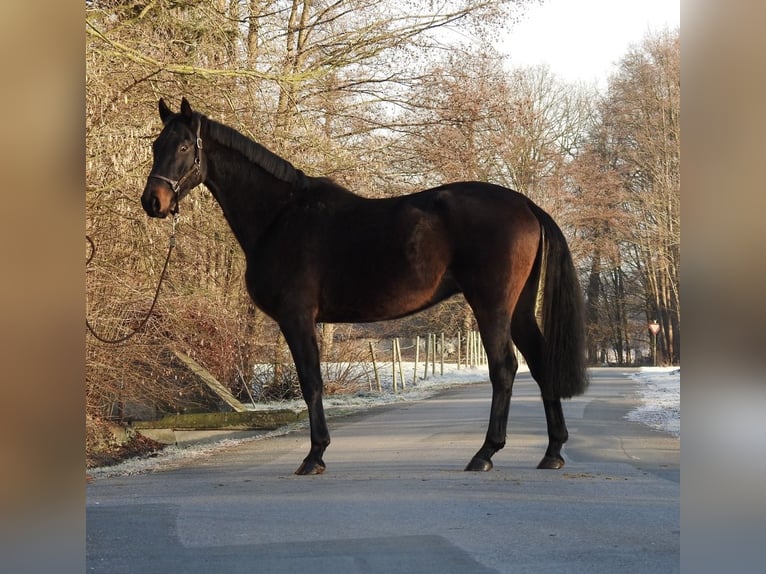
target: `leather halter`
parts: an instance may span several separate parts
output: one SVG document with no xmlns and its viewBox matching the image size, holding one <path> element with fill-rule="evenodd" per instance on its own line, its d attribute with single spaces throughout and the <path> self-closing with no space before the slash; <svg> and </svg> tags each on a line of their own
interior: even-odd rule
<svg viewBox="0 0 766 574">
<path fill-rule="evenodd" d="M 200 118 L 197 128 L 195 147 L 195 153 L 194 162 L 191 168 L 177 180 L 172 179 L 155 173 L 151 173 L 148 178 L 158 179 L 170 185 L 172 191 L 174 195 L 175 203 L 174 214 L 178 213 L 179 199 L 179 194 L 181 186 L 191 177 L 195 174 L 201 176 L 201 171 L 200 167 L 201 161 L 201 151 L 203 147 L 202 141 L 200 136 L 201 124 L 202 122 Z"/>
</svg>

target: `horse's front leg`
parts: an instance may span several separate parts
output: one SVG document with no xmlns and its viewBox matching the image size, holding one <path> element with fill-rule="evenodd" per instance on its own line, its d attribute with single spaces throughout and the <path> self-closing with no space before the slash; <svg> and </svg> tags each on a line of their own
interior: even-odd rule
<svg viewBox="0 0 766 574">
<path fill-rule="evenodd" d="M 280 321 L 280 326 L 293 356 L 303 396 L 307 405 L 310 427 L 311 447 L 308 454 L 295 472 L 297 475 L 322 474 L 326 467 L 322 457 L 325 450 L 330 443 L 330 438 L 322 402 L 323 386 L 321 374 L 318 347 L 314 321 L 306 318 Z"/>
</svg>

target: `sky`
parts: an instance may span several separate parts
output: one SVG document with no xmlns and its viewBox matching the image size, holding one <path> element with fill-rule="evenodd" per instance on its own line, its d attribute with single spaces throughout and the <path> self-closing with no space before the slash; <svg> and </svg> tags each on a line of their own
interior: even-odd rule
<svg viewBox="0 0 766 574">
<path fill-rule="evenodd" d="M 627 52 L 630 45 L 639 44 L 647 33 L 680 27 L 680 0 L 544 0 L 543 4 L 532 3 L 528 6 L 522 20 L 512 27 L 506 40 L 501 43 L 500 48 L 504 53 L 509 54 L 511 67 L 521 67 L 546 63 L 557 76 L 568 82 L 596 83 L 600 90 L 606 89 L 608 76 L 614 71 L 613 65 Z"/>
</svg>

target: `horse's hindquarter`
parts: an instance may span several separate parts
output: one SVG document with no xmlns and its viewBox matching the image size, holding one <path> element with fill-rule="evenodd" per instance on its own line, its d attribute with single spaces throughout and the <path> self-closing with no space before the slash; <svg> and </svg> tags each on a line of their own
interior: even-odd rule
<svg viewBox="0 0 766 574">
<path fill-rule="evenodd" d="M 473 182 L 464 182 L 444 186 L 447 208 L 443 209 L 445 222 L 453 242 L 453 252 L 452 269 L 465 292 L 473 283 L 481 286 L 482 296 L 487 297 L 488 284 L 494 284 L 499 297 L 512 296 L 506 289 L 511 284 L 516 284 L 517 277 L 525 280 L 533 265 L 538 249 L 541 231 L 540 224 L 530 208 L 528 198 L 512 190 L 489 184 Z M 488 275 L 493 280 L 487 281 Z"/>
</svg>

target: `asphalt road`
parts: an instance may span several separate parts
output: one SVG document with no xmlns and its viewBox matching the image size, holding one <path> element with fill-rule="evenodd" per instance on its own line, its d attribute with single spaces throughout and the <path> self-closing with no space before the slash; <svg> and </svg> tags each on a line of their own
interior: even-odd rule
<svg viewBox="0 0 766 574">
<path fill-rule="evenodd" d="M 469 473 L 461 470 L 483 441 L 489 409 L 489 383 L 451 389 L 425 401 L 378 408 L 329 421 L 333 441 L 326 454 L 327 473 L 304 478 L 292 474 L 308 450 L 308 431 L 241 444 L 176 469 L 136 476 L 99 479 L 87 486 L 87 572 L 112 573 L 297 573 L 494 573 L 671 573 L 680 571 L 680 439 L 622 418 L 635 403 L 636 383 L 628 378 L 626 369 L 595 369 L 588 394 L 564 403 L 570 439 L 563 452 L 568 464 L 559 471 L 534 469 L 547 445 L 543 407 L 529 374 L 519 374 L 514 390 L 506 448 L 494 456 L 495 469 L 487 473 Z"/>
</svg>

